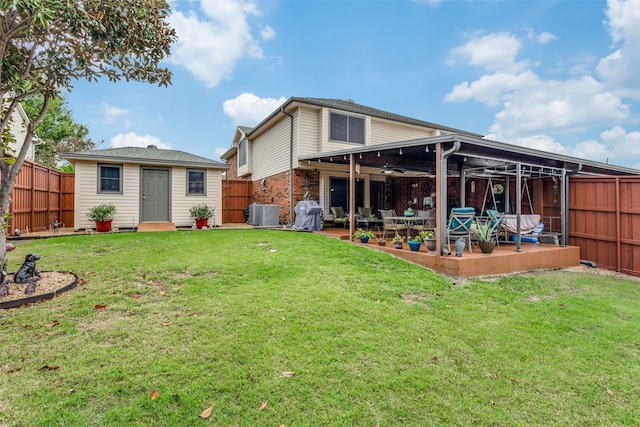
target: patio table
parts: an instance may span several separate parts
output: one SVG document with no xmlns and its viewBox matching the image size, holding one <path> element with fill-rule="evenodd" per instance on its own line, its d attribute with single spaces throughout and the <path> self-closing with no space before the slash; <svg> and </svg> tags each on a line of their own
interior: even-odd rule
<svg viewBox="0 0 640 427">
<path fill-rule="evenodd" d="M 403 222 L 406 227 L 407 231 L 407 240 L 411 239 L 411 233 L 413 225 L 419 222 L 423 222 L 427 219 L 425 217 L 413 216 L 395 216 L 391 218 L 397 222 Z"/>
<path fill-rule="evenodd" d="M 384 222 L 380 219 L 363 218 L 360 218 L 356 219 L 356 227 L 358 228 L 363 227 L 369 229 L 371 225 L 376 226 L 383 223 Z"/>
</svg>

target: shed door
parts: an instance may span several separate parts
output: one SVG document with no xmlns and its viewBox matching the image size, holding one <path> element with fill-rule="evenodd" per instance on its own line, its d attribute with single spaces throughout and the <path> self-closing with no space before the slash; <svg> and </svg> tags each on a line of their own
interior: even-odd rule
<svg viewBox="0 0 640 427">
<path fill-rule="evenodd" d="M 170 174 L 169 169 L 147 168 L 142 168 L 142 176 L 141 213 L 141 222 L 160 221 L 170 221 Z"/>
</svg>

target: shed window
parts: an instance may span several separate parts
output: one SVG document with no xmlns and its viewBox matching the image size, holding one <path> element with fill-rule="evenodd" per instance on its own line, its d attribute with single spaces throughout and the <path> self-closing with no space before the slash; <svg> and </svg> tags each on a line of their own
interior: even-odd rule
<svg viewBox="0 0 640 427">
<path fill-rule="evenodd" d="M 198 170 L 192 169 L 187 171 L 188 177 L 188 184 L 187 195 L 205 195 L 205 170 Z"/>
<path fill-rule="evenodd" d="M 98 165 L 99 184 L 98 193 L 122 193 L 122 165 Z"/>
<path fill-rule="evenodd" d="M 345 115 L 331 112 L 330 115 L 330 139 L 332 140 L 363 144 L 365 141 L 364 135 L 365 131 L 365 122 L 364 118 Z"/>
<path fill-rule="evenodd" d="M 248 140 L 244 139 L 239 143 L 238 152 L 238 166 L 241 167 L 247 164 L 247 141 Z"/>
</svg>

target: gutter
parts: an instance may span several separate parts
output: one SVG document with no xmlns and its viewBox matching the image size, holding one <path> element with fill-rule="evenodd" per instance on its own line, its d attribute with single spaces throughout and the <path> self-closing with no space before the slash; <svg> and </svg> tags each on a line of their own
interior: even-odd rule
<svg viewBox="0 0 640 427">
<path fill-rule="evenodd" d="M 289 175 L 289 228 L 291 228 L 293 221 L 293 144 L 294 122 L 294 116 L 291 114 L 285 111 L 284 106 L 280 110 L 282 113 L 290 117 L 290 142 Z"/>
<path fill-rule="evenodd" d="M 453 154 L 460 150 L 461 146 L 461 143 L 456 136 L 453 142 L 453 148 L 441 153 L 440 162 L 440 167 L 439 186 L 437 196 L 439 202 L 437 202 L 439 220 L 436 225 L 442 254 L 449 254 L 445 244 L 446 236 L 446 229 L 447 220 L 446 215 L 448 195 L 447 194 L 447 159 Z"/>
</svg>

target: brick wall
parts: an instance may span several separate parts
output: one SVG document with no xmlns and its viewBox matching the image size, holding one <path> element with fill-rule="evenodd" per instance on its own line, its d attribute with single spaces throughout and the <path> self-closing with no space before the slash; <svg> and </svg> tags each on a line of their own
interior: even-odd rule
<svg viewBox="0 0 640 427">
<path fill-rule="evenodd" d="M 263 185 L 262 180 L 254 181 L 252 186 L 253 202 L 260 204 L 275 204 L 279 206 L 279 215 L 281 223 L 286 224 L 294 221 L 289 216 L 289 171 L 270 176 L 265 179 Z M 296 204 L 304 198 L 304 194 L 309 191 L 311 200 L 319 201 L 319 172 L 311 170 L 294 170 L 293 181 L 293 209 L 295 210 Z"/>
<path fill-rule="evenodd" d="M 238 177 L 237 170 L 237 153 L 225 161 L 230 165 L 230 167 L 226 173 L 226 179 L 231 180 L 235 180 L 242 179 Z"/>
</svg>

